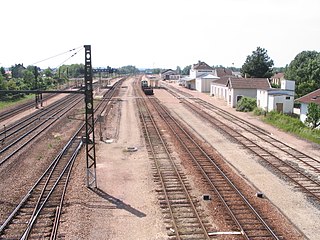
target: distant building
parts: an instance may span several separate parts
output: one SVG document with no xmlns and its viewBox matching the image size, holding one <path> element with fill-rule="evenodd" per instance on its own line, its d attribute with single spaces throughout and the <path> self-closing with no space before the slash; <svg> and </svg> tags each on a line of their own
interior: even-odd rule
<svg viewBox="0 0 320 240">
<path fill-rule="evenodd" d="M 215 75 L 215 73 L 214 69 L 204 62 L 200 61 L 198 61 L 198 63 L 192 65 L 190 70 L 189 77 L 194 78 L 194 79 L 201 76 L 204 76 L 204 74 L 211 74 Z"/>
<path fill-rule="evenodd" d="M 175 71 L 171 69 L 167 69 L 160 72 L 160 78 L 163 80 L 178 80 L 180 77 L 180 75 Z"/>
<path fill-rule="evenodd" d="M 190 89 L 194 89 L 200 92 L 210 92 L 210 85 L 213 80 L 216 80 L 220 78 L 216 76 L 216 73 L 214 69 L 204 62 L 200 61 L 198 61 L 198 63 L 192 65 L 191 67 L 189 76 L 187 77 L 182 78 L 182 82 L 183 80 L 185 82 L 185 86 Z"/>
<path fill-rule="evenodd" d="M 281 80 L 284 80 L 284 73 L 275 73 L 270 79 L 271 84 L 274 85 L 280 86 L 281 84 Z"/>
<path fill-rule="evenodd" d="M 318 89 L 314 91 L 301 97 L 297 99 L 296 98 L 296 102 L 298 102 L 301 104 L 300 109 L 300 120 L 305 123 L 305 121 L 307 118 L 308 110 L 308 106 L 310 103 L 314 103 L 320 105 L 320 89 Z"/>
</svg>

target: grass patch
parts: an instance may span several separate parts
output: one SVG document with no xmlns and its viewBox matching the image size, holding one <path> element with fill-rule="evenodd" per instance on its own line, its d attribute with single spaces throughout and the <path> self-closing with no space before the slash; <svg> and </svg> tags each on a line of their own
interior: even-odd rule
<svg viewBox="0 0 320 240">
<path fill-rule="evenodd" d="M 320 144 L 320 130 L 318 129 L 312 129 L 304 125 L 300 120 L 300 119 L 283 114 L 275 112 L 270 112 L 265 115 L 267 116 L 262 119 L 266 122 L 286 132 L 288 132 L 300 137 L 301 138 L 306 139 L 315 143 Z"/>
<path fill-rule="evenodd" d="M 23 99 L 8 101 L 0 101 L 0 110 L 13 106 L 19 104 L 24 103 L 31 99 L 34 99 L 35 98 L 34 94 L 28 94 L 30 95 L 26 95 Z"/>
</svg>

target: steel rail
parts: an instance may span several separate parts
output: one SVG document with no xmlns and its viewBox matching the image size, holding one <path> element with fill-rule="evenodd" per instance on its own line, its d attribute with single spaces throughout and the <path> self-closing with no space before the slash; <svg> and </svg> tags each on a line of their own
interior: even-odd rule
<svg viewBox="0 0 320 240">
<path fill-rule="evenodd" d="M 0 230 L 0 234 L 3 233 L 4 230 L 12 220 L 14 217 L 16 215 L 23 205 L 28 199 L 32 194 L 33 192 L 41 182 L 49 173 L 51 171 L 52 174 L 52 169 L 54 169 L 57 165 L 57 164 L 64 154 L 68 149 L 72 143 L 72 141 L 76 138 L 79 133 L 81 129 L 80 127 L 73 136 L 65 145 L 63 148 L 57 155 L 46 170 L 44 172 L 23 198 L 17 206 L 12 212 L 3 224 L 1 225 Z"/>
<path fill-rule="evenodd" d="M 155 148 L 151 139 L 151 134 L 148 129 L 145 117 L 142 112 L 142 104 L 146 112 L 147 116 L 150 120 L 155 131 L 158 139 L 159 139 L 162 146 L 165 151 L 167 156 L 174 171 L 179 180 L 181 188 L 182 187 L 186 197 L 187 197 L 188 201 L 192 207 L 193 212 L 198 220 L 200 224 L 203 233 L 206 239 L 210 239 L 210 238 L 204 225 L 199 214 L 198 213 L 189 193 L 177 168 L 177 167 L 168 149 L 157 125 L 154 120 L 150 111 L 147 106 L 146 99 L 140 98 L 138 101 L 138 107 L 139 111 L 143 124 L 152 154 L 161 182 L 162 187 L 165 197 L 169 210 L 172 222 L 174 226 L 174 232 L 177 239 L 182 239 L 179 234 L 179 229 L 175 215 L 171 205 L 171 201 L 169 197 L 162 172 L 159 163 Z M 141 91 L 140 94 L 144 94 Z"/>
<path fill-rule="evenodd" d="M 302 191 L 308 194 L 314 198 L 318 201 L 320 201 L 320 183 L 307 175 L 306 174 L 285 161 L 284 161 L 272 153 L 237 131 L 229 126 L 225 123 L 212 116 L 193 105 L 187 104 L 186 106 L 190 108 L 209 122 L 232 138 L 258 156 L 267 163 L 271 166 L 277 171 L 286 177 L 295 184 L 302 189 Z M 258 151 L 259 149 L 262 153 Z"/>
<path fill-rule="evenodd" d="M 194 101 L 205 107 L 210 110 L 213 109 L 217 111 L 223 113 L 216 113 L 225 118 L 224 115 L 227 115 L 232 118 L 236 121 L 238 121 L 249 127 L 249 128 L 244 127 L 240 125 L 237 125 L 240 127 L 244 129 L 257 137 L 262 140 L 266 141 L 271 145 L 276 148 L 282 151 L 295 158 L 299 161 L 311 168 L 317 173 L 320 173 L 320 160 L 318 160 L 292 147 L 285 143 L 278 140 L 270 135 L 270 133 L 266 134 L 266 131 L 253 125 L 250 123 L 228 112 L 200 99 L 196 99 L 192 100 Z M 313 165 L 302 158 L 307 158 L 310 162 L 310 160 L 316 164 L 317 165 Z M 262 134 L 261 136 L 253 132 L 256 131 Z M 279 144 L 280 144 L 286 148 L 284 148 L 280 147 Z M 270 139 L 270 141 L 269 142 L 266 138 Z M 301 155 L 297 157 L 296 154 L 297 154 Z M 293 152 L 289 152 L 289 150 L 291 151 Z"/>
<path fill-rule="evenodd" d="M 79 101 L 75 103 L 71 106 L 67 106 L 58 112 L 57 114 L 60 114 L 60 116 L 56 118 L 50 118 L 46 119 L 43 123 L 35 127 L 22 136 L 21 136 L 8 146 L 0 150 L 0 153 L 2 153 L 6 151 L 11 147 L 16 144 L 21 140 L 32 133 L 34 130 L 35 129 L 39 128 L 50 120 L 52 122 L 48 125 L 52 127 L 54 123 L 59 120 L 59 118 L 68 112 L 76 105 L 82 100 L 80 98 Z M 46 126 L 46 127 L 42 129 L 35 135 L 22 144 L 16 149 L 5 157 L 0 161 L 0 166 L 22 149 L 26 146 L 42 133 L 48 129 L 48 126 Z"/>
<path fill-rule="evenodd" d="M 72 169 L 73 164 L 78 154 L 81 149 L 83 142 L 80 140 L 78 145 L 67 163 L 52 187 L 44 200 L 40 201 L 44 194 L 45 189 L 46 187 L 43 188 L 43 191 L 35 208 L 36 211 L 32 214 L 31 219 L 28 223 L 27 229 L 25 231 L 21 239 L 22 240 L 28 239 L 32 229 L 36 222 L 40 213 L 49 200 L 50 197 L 65 173 L 67 172 L 67 176 L 70 176 L 70 173 Z M 66 186 L 68 185 L 64 184 L 63 191 L 61 197 L 61 199 L 64 195 Z"/>
<path fill-rule="evenodd" d="M 46 124 L 48 122 L 53 120 L 51 119 L 57 119 L 69 111 L 81 101 L 81 100 L 82 99 L 78 98 L 77 99 L 73 99 L 72 102 L 68 102 L 68 106 L 63 106 L 63 108 L 59 109 L 55 108 L 61 106 L 59 105 L 44 114 L 43 114 L 39 117 L 43 117 L 44 121 L 43 121 L 39 124 L 34 126 L 26 132 L 16 139 L 15 139 L 10 143 L 4 147 L 0 150 L 0 154 L 1 154 L 16 144 L 27 136 L 29 135 L 37 129 Z M 34 120 L 36 121 L 30 122 L 21 128 L 19 128 L 14 132 L 11 135 L 7 136 L 7 138 L 14 134 L 18 133 L 23 129 L 27 127 L 32 126 L 32 123 L 39 120 L 39 119 Z M 52 111 L 56 111 L 49 115 Z"/>
<path fill-rule="evenodd" d="M 19 104 L 15 107 L 13 109 L 7 110 L 4 111 L 0 113 L 1 114 L 0 118 L 0 122 L 1 122 L 22 112 L 29 109 L 34 108 L 35 104 L 34 101 L 30 102 L 28 101 L 27 103 Z M 54 97 L 57 94 L 51 94 L 47 96 L 41 101 L 46 101 Z"/>
<path fill-rule="evenodd" d="M 173 127 L 169 122 L 168 117 L 172 122 L 184 135 L 189 141 L 193 143 L 196 148 L 202 153 L 204 157 L 212 163 L 212 167 L 213 165 L 223 177 L 242 200 L 247 206 L 254 215 L 269 233 L 273 239 L 279 239 L 278 237 L 271 229 L 268 225 L 245 197 L 220 168 L 206 153 L 199 144 L 194 141 L 193 139 L 184 129 L 170 114 L 164 107 L 160 105 L 157 101 L 153 100 L 152 102 L 156 108 L 163 112 L 161 114 L 162 118 L 166 121 L 169 126 L 171 130 L 176 136 L 179 140 L 182 145 L 185 149 L 190 155 L 212 187 L 215 192 L 228 211 L 230 215 L 234 221 L 240 229 L 246 239 L 250 239 L 250 236 L 247 235 L 246 231 L 243 227 L 241 222 L 235 214 L 230 207 L 230 203 L 226 201 L 217 188 L 215 184 L 208 176 L 203 168 L 199 163 L 197 159 L 192 152 L 188 149 L 191 147 L 186 145 L 185 141 Z M 162 115 L 166 114 L 167 116 Z"/>
<path fill-rule="evenodd" d="M 242 119 L 237 117 L 230 113 L 218 107 L 204 101 L 198 98 L 185 98 L 180 101 L 198 114 L 202 115 L 202 117 L 216 126 L 218 126 L 220 130 L 227 134 L 255 154 L 256 154 L 263 160 L 281 174 L 291 181 L 303 191 L 311 196 L 318 201 L 320 201 L 320 184 L 316 175 L 310 176 L 304 172 L 297 166 L 287 161 L 282 160 L 282 159 L 264 148 L 265 147 L 259 145 L 254 141 L 245 136 L 215 117 L 204 111 L 201 111 L 192 105 L 191 100 L 207 108 L 212 108 L 224 114 L 218 114 L 225 119 L 225 114 L 226 115 L 252 128 L 262 134 L 262 136 L 255 133 L 251 130 L 239 125 L 238 126 L 244 129 L 260 139 L 275 147 L 277 149 L 287 154 L 294 159 L 297 164 L 301 164 L 310 169 L 303 169 L 310 172 L 310 175 L 312 170 L 316 174 L 320 172 L 319 165 L 320 161 L 302 152 L 295 149 L 271 136 L 264 130 Z M 165 88 L 173 95 L 177 97 L 180 95 L 167 87 Z M 268 141 L 264 137 L 270 138 L 273 141 Z M 279 144 L 286 147 L 282 149 Z M 183 94 L 184 92 L 178 90 L 179 93 Z M 268 160 L 268 156 L 273 157 Z M 299 154 L 296 156 L 293 152 Z M 216 120 L 218 124 L 214 123 Z M 273 161 L 279 162 L 277 164 Z M 234 131 L 234 134 L 230 133 Z M 245 140 L 241 140 L 242 137 Z M 258 151 L 260 149 L 262 153 Z M 278 165 L 283 164 L 284 166 Z M 293 151 L 289 152 L 289 150 Z"/>
<path fill-rule="evenodd" d="M 25 203 L 30 197 L 32 193 L 34 188 L 39 184 L 53 167 L 58 163 L 59 159 L 61 159 L 72 143 L 73 140 L 78 136 L 80 132 L 84 129 L 85 123 L 83 123 L 76 132 L 73 136 L 55 158 L 47 169 L 38 180 L 31 189 L 21 201 L 1 226 L 0 229 L 0 234 L 3 232 L 7 225 L 11 222 L 14 217 L 19 211 L 19 210 Z M 24 233 L 22 239 L 27 239 L 41 211 L 45 206 L 45 202 L 49 199 L 51 194 L 52 194 L 54 189 L 52 189 L 46 197 L 45 199 L 40 201 L 41 197 L 39 197 L 35 209 L 29 222 L 28 227 Z M 66 188 L 68 181 L 68 179 L 64 185 L 62 193 L 59 206 L 58 206 L 55 214 L 53 226 L 51 234 L 51 239 L 56 239 L 58 228 L 61 211 L 64 197 L 66 193 Z M 71 159 L 74 161 L 77 155 L 80 150 L 82 145 L 82 141 L 81 140 L 76 150 L 72 155 Z M 103 102 L 99 103 L 97 108 L 93 111 L 97 112 L 102 105 L 104 108 L 108 105 L 109 99 L 103 106 Z M 109 91 L 104 95 L 110 98 L 114 95 L 115 89 L 111 90 L 113 91 Z M 46 195 L 48 191 L 44 192 L 44 187 L 41 196 L 43 197 L 46 192 Z M 67 180 L 70 175 L 71 168 L 70 166 L 70 170 L 67 175 Z M 63 173 L 61 173 L 59 178 L 61 179 Z M 57 180 L 54 185 L 57 186 Z M 116 86 L 120 86 L 117 83 Z M 66 166 L 64 169 L 68 168 Z M 47 179 L 47 184 L 49 181 Z M 94 120 L 97 121 L 97 119 Z"/>
<path fill-rule="evenodd" d="M 0 136 L 5 135 L 5 137 L 0 138 L 0 142 L 6 139 L 11 135 L 18 132 L 18 131 L 22 130 L 27 127 L 31 124 L 36 120 L 43 118 L 51 112 L 56 111 L 56 109 L 60 106 L 66 104 L 64 103 L 69 103 L 70 99 L 74 102 L 73 97 L 75 96 L 69 95 L 55 102 L 47 107 L 37 111 L 27 116 L 16 122 L 5 127 L 4 131 L 0 131 Z M 10 131 L 15 131 L 11 134 Z"/>
</svg>

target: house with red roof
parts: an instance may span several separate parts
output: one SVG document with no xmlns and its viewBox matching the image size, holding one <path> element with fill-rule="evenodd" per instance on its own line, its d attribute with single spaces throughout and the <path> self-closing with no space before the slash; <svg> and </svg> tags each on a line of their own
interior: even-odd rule
<svg viewBox="0 0 320 240">
<path fill-rule="evenodd" d="M 295 100 L 301 104 L 300 109 L 300 120 L 304 123 L 307 118 L 308 110 L 308 106 L 310 103 L 314 103 L 320 105 L 320 89 L 318 89 L 314 91 L 301 97 Z"/>
</svg>

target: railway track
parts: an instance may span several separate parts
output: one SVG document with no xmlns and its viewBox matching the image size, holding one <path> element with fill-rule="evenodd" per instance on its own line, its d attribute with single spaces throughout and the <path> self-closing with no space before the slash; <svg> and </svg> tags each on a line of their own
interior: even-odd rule
<svg viewBox="0 0 320 240">
<path fill-rule="evenodd" d="M 23 198 L 4 223 L 0 226 L 0 238 L 3 239 L 55 239 L 56 231 L 52 231 L 52 227 L 57 225 L 61 211 L 62 205 L 72 166 L 82 146 L 82 140 L 77 136 L 80 130 L 73 136 L 60 153 L 56 157 L 51 164 L 30 190 Z"/>
<path fill-rule="evenodd" d="M 232 182 L 226 173 L 224 173 L 222 169 L 212 156 L 206 153 L 206 150 L 188 132 L 181 124 L 170 115 L 169 111 L 164 108 L 156 99 L 152 97 L 148 99 L 161 118 L 167 125 L 172 133 L 178 140 L 181 146 L 194 164 L 203 176 L 203 178 L 212 189 L 226 210 L 227 219 L 232 219 L 230 226 L 230 231 L 222 233 L 228 235 L 229 234 L 232 239 L 281 239 L 283 236 L 278 236 L 265 220 L 260 215 L 240 191 Z M 157 133 L 152 133 L 157 130 L 150 130 L 150 133 L 146 132 L 146 137 L 151 145 L 155 145 L 155 150 L 151 148 L 153 159 L 159 158 L 162 165 L 163 161 L 164 155 L 154 156 L 154 152 L 158 153 L 159 145 L 165 140 L 155 140 Z M 199 238 L 201 239 L 214 238 L 222 232 L 206 228 L 207 234 L 207 238 Z M 152 121 L 153 117 L 148 115 L 145 120 L 143 120 L 145 128 L 148 128 Z M 197 239 L 192 236 L 192 230 L 189 230 L 189 235 L 187 239 Z M 177 180 L 173 179 L 171 185 L 176 184 Z M 166 183 L 161 183 L 162 187 L 166 189 Z M 161 168 L 157 166 L 158 172 L 161 172 Z M 166 204 L 170 205 L 170 198 L 169 199 Z M 170 186 L 170 177 L 167 184 Z M 179 232 L 179 226 L 177 226 L 177 230 L 173 229 Z M 167 174 L 168 176 L 172 176 L 174 174 Z M 164 167 L 166 171 L 169 167 Z M 163 180 L 160 175 L 159 179 Z M 171 218 L 175 218 L 174 214 Z"/>
<path fill-rule="evenodd" d="M 0 239 L 57 239 L 58 230 L 62 208 L 65 194 L 73 164 L 83 144 L 82 138 L 85 124 L 83 123 L 60 152 L 59 152 L 50 165 L 25 196 L 22 196 L 20 202 L 3 223 L 0 228 Z M 111 109 L 110 104 L 112 98 L 117 92 L 120 85 L 124 79 L 122 79 L 112 87 L 95 106 L 95 112 L 96 116 L 103 112 L 107 115 L 108 111 Z M 94 121 L 97 122 L 99 118 L 97 116 Z"/>
<path fill-rule="evenodd" d="M 82 101 L 83 97 L 79 96 L 69 95 L 44 109 L 24 118 L 8 127 L 0 132 L 0 140 L 1 144 L 0 151 L 0 166 L 17 153 L 28 145 L 41 134 L 46 131 L 51 127 L 62 117 L 71 111 L 77 105 Z"/>
<path fill-rule="evenodd" d="M 162 208 L 166 215 L 168 235 L 177 239 L 210 239 L 207 230 L 209 227 L 205 218 L 198 209 L 199 205 L 191 195 L 188 190 L 190 187 L 186 179 L 186 177 L 175 163 L 155 121 L 153 120 L 152 115 L 143 99 L 139 98 L 137 102 L 141 120 L 143 124 L 144 134 L 148 143 L 149 153 L 152 156 L 156 170 L 156 177 L 161 188 L 161 192 L 160 203 Z"/>
<path fill-rule="evenodd" d="M 247 122 L 217 107 L 198 98 L 183 98 L 180 99 L 185 106 L 210 123 L 219 131 L 233 140 L 240 144 L 254 154 L 258 156 L 262 162 L 272 166 L 275 171 L 283 176 L 289 181 L 293 183 L 303 192 L 312 199 L 320 203 L 320 181 L 319 177 L 320 169 L 320 161 L 308 155 L 289 146 L 289 145 L 278 140 L 262 129 Z M 168 91 L 177 97 L 182 97 L 177 92 Z"/>
<path fill-rule="evenodd" d="M 9 110 L 3 111 L 1 112 L 0 121 L 1 122 L 10 118 L 20 113 L 33 108 L 35 107 L 35 105 L 34 101 L 28 101 L 28 102 L 21 104 Z M 47 101 L 57 95 L 55 94 L 46 94 L 43 99 L 42 101 Z"/>
<path fill-rule="evenodd" d="M 206 180 L 210 185 L 239 229 L 234 229 L 246 239 L 280 239 L 282 236 L 277 236 L 265 221 L 254 208 L 240 191 L 232 182 L 229 177 L 225 174 L 212 156 L 208 155 L 204 149 L 188 134 L 187 130 L 174 119 L 167 110 L 156 101 L 152 99 L 152 102 L 159 112 L 162 117 L 170 127 L 171 131 L 177 136 L 181 144 L 189 155 L 191 159 L 201 172 Z"/>
</svg>

